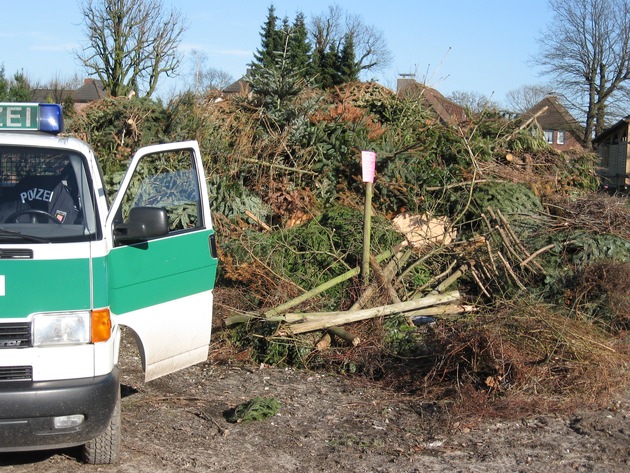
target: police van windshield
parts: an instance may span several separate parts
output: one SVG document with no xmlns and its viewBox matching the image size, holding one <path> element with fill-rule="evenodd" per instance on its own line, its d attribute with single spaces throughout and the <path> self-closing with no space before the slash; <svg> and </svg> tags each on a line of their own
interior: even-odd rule
<svg viewBox="0 0 630 473">
<path fill-rule="evenodd" d="M 84 158 L 74 151 L 49 148 L 10 146 L 0 146 L 0 241 L 4 242 L 24 240 L 30 242 L 79 241 L 93 239 L 96 233 L 95 207 L 93 202 L 90 183 L 85 167 Z"/>
</svg>

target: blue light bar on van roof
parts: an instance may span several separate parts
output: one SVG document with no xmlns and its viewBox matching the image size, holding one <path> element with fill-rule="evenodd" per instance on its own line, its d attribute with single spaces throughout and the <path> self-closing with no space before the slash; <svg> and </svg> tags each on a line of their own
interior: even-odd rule
<svg viewBox="0 0 630 473">
<path fill-rule="evenodd" d="M 60 104 L 13 103 L 0 103 L 0 131 L 39 131 L 48 133 L 57 134 L 63 131 L 63 121 L 62 108 Z"/>
</svg>

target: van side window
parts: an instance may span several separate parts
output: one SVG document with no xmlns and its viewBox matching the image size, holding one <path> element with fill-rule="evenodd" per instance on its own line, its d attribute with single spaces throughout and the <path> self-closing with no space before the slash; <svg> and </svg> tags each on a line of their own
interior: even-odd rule
<svg viewBox="0 0 630 473">
<path fill-rule="evenodd" d="M 146 155 L 140 160 L 122 202 L 122 220 L 127 221 L 130 209 L 137 207 L 160 207 L 166 209 L 169 221 L 169 232 L 176 232 L 201 227 L 203 223 L 199 186 L 196 176 L 192 151 L 169 151 Z"/>
</svg>

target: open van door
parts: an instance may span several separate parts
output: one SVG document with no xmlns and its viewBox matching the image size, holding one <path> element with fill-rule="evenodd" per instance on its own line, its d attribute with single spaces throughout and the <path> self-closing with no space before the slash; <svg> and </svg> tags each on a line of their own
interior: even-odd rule
<svg viewBox="0 0 630 473">
<path fill-rule="evenodd" d="M 217 266 L 216 247 L 200 150 L 196 141 L 150 146 L 139 150 L 134 156 L 106 220 L 106 238 L 111 238 L 111 249 L 107 257 L 108 297 L 111 312 L 118 324 L 130 327 L 137 338 L 147 381 L 176 371 L 207 359 L 212 323 L 213 292 Z"/>
</svg>

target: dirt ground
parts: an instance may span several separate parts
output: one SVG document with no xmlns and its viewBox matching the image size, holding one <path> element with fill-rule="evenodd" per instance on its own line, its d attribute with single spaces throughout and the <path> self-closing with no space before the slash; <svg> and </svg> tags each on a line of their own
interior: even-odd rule
<svg viewBox="0 0 630 473">
<path fill-rule="evenodd" d="M 445 416 L 443 408 L 408 396 L 396 394 L 351 378 L 289 369 L 262 368 L 215 363 L 210 355 L 208 362 L 146 384 L 142 382 L 138 353 L 125 343 L 121 365 L 123 372 L 123 449 L 120 464 L 109 466 L 82 465 L 75 449 L 44 452 L 0 455 L 0 468 L 2 472 L 176 472 L 323 472 L 340 471 L 363 472 L 608 472 L 630 472 L 630 392 L 603 409 L 578 412 L 568 415 L 538 415 L 513 421 L 455 422 Z M 276 398 L 282 404 L 277 416 L 250 423 L 229 423 L 225 415 L 237 405 L 259 396 Z"/>
</svg>

